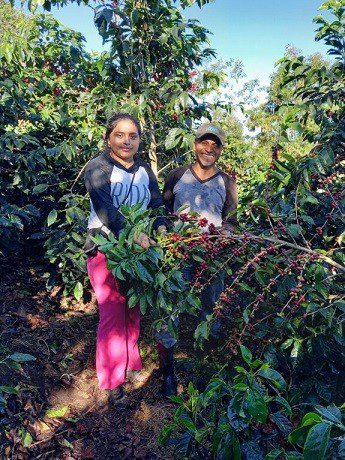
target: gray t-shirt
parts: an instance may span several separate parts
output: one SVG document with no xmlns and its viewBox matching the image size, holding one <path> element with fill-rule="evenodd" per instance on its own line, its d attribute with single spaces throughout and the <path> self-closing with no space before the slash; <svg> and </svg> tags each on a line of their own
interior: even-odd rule
<svg viewBox="0 0 345 460">
<path fill-rule="evenodd" d="M 205 180 L 200 180 L 190 164 L 171 171 L 166 179 L 163 194 L 164 203 L 169 214 L 175 212 L 182 206 L 186 206 L 186 211 L 182 212 L 194 211 L 217 227 L 220 227 L 232 229 L 236 224 L 237 191 L 235 182 L 230 176 L 220 170 L 213 176 Z"/>
</svg>

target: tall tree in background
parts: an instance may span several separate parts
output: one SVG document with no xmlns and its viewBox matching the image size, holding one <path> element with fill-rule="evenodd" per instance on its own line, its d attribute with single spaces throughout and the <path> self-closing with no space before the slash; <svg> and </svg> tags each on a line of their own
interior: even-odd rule
<svg viewBox="0 0 345 460">
<path fill-rule="evenodd" d="M 129 110 L 138 117 L 147 135 L 145 145 L 152 168 L 157 175 L 160 167 L 164 166 L 168 157 L 164 154 L 165 146 L 176 150 L 172 153 L 179 156 L 179 148 L 186 150 L 190 147 L 192 137 L 188 132 L 194 120 L 198 120 L 203 115 L 209 115 L 204 105 L 199 104 L 193 96 L 194 90 L 190 80 L 190 72 L 210 57 L 215 56 L 215 52 L 208 47 L 208 31 L 195 20 L 186 20 L 181 13 L 181 9 L 196 3 L 201 7 L 210 0 L 186 0 L 179 2 L 164 0 L 139 1 L 135 0 L 123 0 L 109 3 L 102 3 L 94 8 L 94 20 L 104 43 L 110 43 L 110 54 L 105 62 L 102 70 L 107 79 L 111 80 L 115 88 L 116 96 L 113 101 L 113 107 Z M 54 5 L 65 6 L 64 0 L 43 1 L 43 7 L 48 10 Z M 33 11 L 42 2 L 32 1 L 27 3 Z M 88 0 L 82 3 L 93 5 Z M 169 132 L 168 140 L 164 139 Z"/>
<path fill-rule="evenodd" d="M 3 29 L 0 45 L 1 74 L 0 79 L 0 117 L 1 121 L 0 142 L 1 154 L 0 165 L 7 174 L 1 179 L 1 247 L 5 252 L 20 248 L 20 243 L 33 240 L 46 245 L 46 255 L 51 262 L 60 266 L 66 286 L 80 296 L 82 291 L 84 264 L 82 247 L 87 202 L 82 186 L 77 180 L 84 165 L 102 146 L 102 131 L 107 114 L 113 110 L 128 110 L 140 118 L 147 135 L 144 141 L 144 153 L 147 147 L 153 167 L 158 174 L 158 159 L 161 169 L 187 150 L 192 140 L 191 130 L 193 121 L 200 120 L 202 115 L 210 116 L 207 106 L 195 99 L 191 71 L 214 52 L 206 47 L 207 31 L 195 21 L 183 19 L 180 10 L 170 1 L 135 2 L 129 0 L 113 4 L 103 4 L 95 8 L 95 22 L 105 41 L 111 42 L 110 52 L 92 55 L 85 52 L 83 35 L 62 26 L 53 16 L 36 15 L 28 17 L 7 5 L 1 12 L 3 22 L 16 23 L 17 27 Z M 49 9 L 52 4 L 62 5 L 66 2 L 44 2 L 44 8 Z M 37 2 L 31 2 L 29 6 L 33 10 Z M 183 2 L 184 7 L 194 2 Z"/>
</svg>

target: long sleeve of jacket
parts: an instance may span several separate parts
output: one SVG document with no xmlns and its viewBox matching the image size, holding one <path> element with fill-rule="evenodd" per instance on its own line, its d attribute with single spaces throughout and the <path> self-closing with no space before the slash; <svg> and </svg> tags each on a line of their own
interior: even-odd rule
<svg viewBox="0 0 345 460">
<path fill-rule="evenodd" d="M 111 171 L 104 168 L 103 164 L 101 168 L 94 164 L 87 168 L 84 176 L 85 184 L 90 196 L 91 204 L 97 216 L 104 226 L 110 230 L 117 236 L 123 227 L 125 222 L 125 218 L 118 209 L 114 206 L 111 194 L 111 186 L 110 179 Z"/>
</svg>

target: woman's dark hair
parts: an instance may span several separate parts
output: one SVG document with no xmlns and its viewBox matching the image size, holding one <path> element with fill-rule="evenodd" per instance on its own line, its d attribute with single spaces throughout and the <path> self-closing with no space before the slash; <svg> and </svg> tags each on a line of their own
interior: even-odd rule
<svg viewBox="0 0 345 460">
<path fill-rule="evenodd" d="M 136 127 L 138 131 L 139 136 L 141 136 L 141 128 L 138 120 L 134 117 L 128 113 L 113 113 L 109 118 L 106 125 L 106 131 L 104 136 L 104 140 L 107 141 L 111 133 L 115 127 L 118 122 L 122 120 L 130 120 Z"/>
</svg>

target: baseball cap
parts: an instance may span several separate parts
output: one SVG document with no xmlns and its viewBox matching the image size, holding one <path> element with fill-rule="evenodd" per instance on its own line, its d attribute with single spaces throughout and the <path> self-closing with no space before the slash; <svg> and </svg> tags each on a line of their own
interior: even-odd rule
<svg viewBox="0 0 345 460">
<path fill-rule="evenodd" d="M 224 146 L 226 137 L 226 135 L 222 128 L 212 123 L 205 123 L 201 125 L 200 125 L 196 132 L 195 139 L 199 139 L 205 135 L 210 134 L 216 136 L 219 140 L 222 146 Z"/>
</svg>

